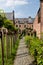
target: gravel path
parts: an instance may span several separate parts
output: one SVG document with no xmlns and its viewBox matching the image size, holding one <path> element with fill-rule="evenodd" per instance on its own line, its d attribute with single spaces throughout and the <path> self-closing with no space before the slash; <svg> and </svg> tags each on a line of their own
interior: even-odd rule
<svg viewBox="0 0 43 65">
<path fill-rule="evenodd" d="M 33 65 L 32 62 L 33 62 L 33 58 L 29 55 L 28 50 L 26 47 L 24 40 L 24 38 L 20 40 L 19 48 L 18 49 L 16 57 L 14 61 L 14 65 Z"/>
</svg>

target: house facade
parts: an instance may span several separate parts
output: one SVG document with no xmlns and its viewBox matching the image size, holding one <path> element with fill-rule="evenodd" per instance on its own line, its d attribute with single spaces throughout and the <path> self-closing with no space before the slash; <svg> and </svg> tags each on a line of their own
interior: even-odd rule
<svg viewBox="0 0 43 65">
<path fill-rule="evenodd" d="M 29 28 L 33 29 L 33 33 L 34 31 L 35 33 L 38 38 L 42 38 L 43 36 L 43 0 L 40 0 L 40 7 L 35 18 L 35 19 L 30 17 L 28 18 L 15 18 L 14 15 L 14 11 L 9 13 L 5 13 L 6 18 L 12 21 L 15 25 L 15 27 L 19 28 L 19 29 L 21 33 L 24 29 L 28 28 L 29 30 Z M 3 14 L 2 12 L 1 14 Z"/>
<path fill-rule="evenodd" d="M 42 38 L 43 36 L 43 0 L 40 0 L 40 7 L 36 16 L 33 24 L 33 30 L 35 31 L 38 38 Z"/>
<path fill-rule="evenodd" d="M 40 0 L 40 27 L 41 35 L 41 39 L 43 36 L 43 0 Z"/>
<path fill-rule="evenodd" d="M 34 29 L 33 28 L 33 24 L 34 18 L 28 17 L 30 18 L 16 18 L 15 21 L 15 27 L 19 28 L 21 32 L 25 29 L 28 28 Z"/>
<path fill-rule="evenodd" d="M 37 32 L 36 33 L 36 36 L 40 38 L 40 8 L 34 20 L 33 27 L 33 31 Z"/>
<path fill-rule="evenodd" d="M 6 13 L 4 12 L 5 13 L 0 13 L 0 15 L 4 16 L 5 17 L 9 20 L 11 20 L 15 27 L 19 28 L 19 31 L 22 33 L 23 30 L 27 28 L 29 29 L 29 28 L 33 29 L 33 24 L 34 18 L 28 17 L 30 18 L 15 18 L 14 15 L 14 11 Z"/>
</svg>

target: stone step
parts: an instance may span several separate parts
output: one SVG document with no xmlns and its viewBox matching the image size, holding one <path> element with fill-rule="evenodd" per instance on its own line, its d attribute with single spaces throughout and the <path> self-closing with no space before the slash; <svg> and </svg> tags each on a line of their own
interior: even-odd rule
<svg viewBox="0 0 43 65">
<path fill-rule="evenodd" d="M 28 52 L 26 52 L 24 53 L 15 55 L 19 58 L 23 57 L 28 56 Z"/>
</svg>

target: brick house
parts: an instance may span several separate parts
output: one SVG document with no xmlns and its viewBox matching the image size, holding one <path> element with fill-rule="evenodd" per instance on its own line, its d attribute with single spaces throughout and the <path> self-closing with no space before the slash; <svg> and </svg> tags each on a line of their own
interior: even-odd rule
<svg viewBox="0 0 43 65">
<path fill-rule="evenodd" d="M 20 28 L 18 29 L 22 32 L 24 29 L 29 28 L 33 29 L 33 24 L 34 18 L 28 17 L 30 18 L 15 18 L 14 15 L 14 11 L 12 12 L 5 13 L 4 11 L 4 13 L 0 13 L 0 15 L 4 16 L 8 19 L 12 21 L 13 24 L 14 22 L 15 26 L 15 27 Z"/>
<path fill-rule="evenodd" d="M 38 37 L 40 38 L 43 37 L 42 35 L 43 31 L 43 0 L 40 0 L 40 7 L 36 16 L 33 24 L 33 30 L 36 31 L 37 38 Z"/>
<path fill-rule="evenodd" d="M 15 21 L 15 27 L 19 28 L 21 32 L 25 29 L 28 28 L 34 29 L 33 28 L 33 24 L 34 18 L 28 17 L 30 18 L 16 18 Z"/>
<path fill-rule="evenodd" d="M 33 27 L 33 31 L 37 32 L 36 33 L 36 36 L 40 38 L 40 8 L 34 20 Z"/>
</svg>

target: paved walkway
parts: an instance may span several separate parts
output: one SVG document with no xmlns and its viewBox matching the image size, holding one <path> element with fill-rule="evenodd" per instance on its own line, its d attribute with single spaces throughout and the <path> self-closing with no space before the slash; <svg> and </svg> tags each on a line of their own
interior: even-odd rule
<svg viewBox="0 0 43 65">
<path fill-rule="evenodd" d="M 32 62 L 33 62 L 33 58 L 29 55 L 28 50 L 26 47 L 24 40 L 24 38 L 20 40 L 19 48 L 18 49 L 16 57 L 14 63 L 14 65 L 33 65 Z"/>
</svg>

